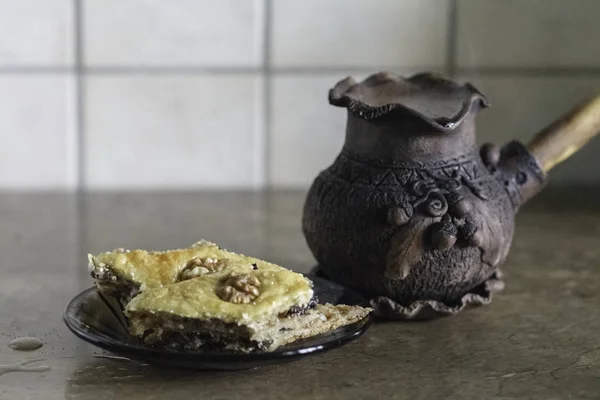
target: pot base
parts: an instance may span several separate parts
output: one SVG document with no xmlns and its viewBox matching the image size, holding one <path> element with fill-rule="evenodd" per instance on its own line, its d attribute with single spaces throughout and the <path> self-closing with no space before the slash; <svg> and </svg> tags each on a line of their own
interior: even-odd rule
<svg viewBox="0 0 600 400">
<path fill-rule="evenodd" d="M 398 320 L 420 320 L 437 318 L 445 316 L 454 315 L 466 308 L 483 305 L 491 303 L 494 293 L 498 292 L 504 289 L 504 283 L 501 272 L 498 268 L 491 277 L 465 294 L 454 303 L 448 303 L 435 300 L 419 300 L 414 302 L 407 306 L 398 303 L 390 298 L 383 296 L 374 297 L 369 301 L 374 310 L 374 314 L 379 318 Z M 327 277 L 317 265 L 309 273 L 327 279 Z"/>
</svg>

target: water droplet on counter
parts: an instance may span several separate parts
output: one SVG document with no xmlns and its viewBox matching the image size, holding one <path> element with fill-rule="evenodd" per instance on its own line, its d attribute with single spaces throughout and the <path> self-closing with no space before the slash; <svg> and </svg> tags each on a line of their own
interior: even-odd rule
<svg viewBox="0 0 600 400">
<path fill-rule="evenodd" d="M 115 376 L 110 379 L 114 380 L 120 380 L 135 379 L 144 378 L 144 375 L 128 375 L 124 376 Z"/>
<path fill-rule="evenodd" d="M 27 359 L 29 360 L 24 360 L 14 364 L 4 365 L 0 365 L 0 375 L 11 372 L 44 372 L 50 370 L 50 366 L 46 365 L 31 366 L 27 366 L 32 363 L 37 362 L 46 361 L 43 359 Z"/>
<path fill-rule="evenodd" d="M 43 346 L 43 342 L 35 337 L 21 337 L 13 340 L 9 343 L 9 347 L 15 350 L 25 351 L 29 351 L 38 349 Z"/>
<path fill-rule="evenodd" d="M 131 359 L 125 357 L 108 355 L 102 354 L 97 354 L 92 357 L 94 358 L 100 358 L 107 359 L 115 361 L 127 362 L 131 362 Z"/>
</svg>

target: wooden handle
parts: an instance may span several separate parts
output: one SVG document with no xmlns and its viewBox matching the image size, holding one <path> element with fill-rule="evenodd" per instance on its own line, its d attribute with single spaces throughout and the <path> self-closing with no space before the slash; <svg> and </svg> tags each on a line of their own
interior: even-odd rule
<svg viewBox="0 0 600 400">
<path fill-rule="evenodd" d="M 535 136 L 528 145 L 529 149 L 546 172 L 573 154 L 577 151 L 596 135 L 600 132 L 600 94 L 598 96 L 576 107 L 559 119 L 544 129 Z"/>
</svg>

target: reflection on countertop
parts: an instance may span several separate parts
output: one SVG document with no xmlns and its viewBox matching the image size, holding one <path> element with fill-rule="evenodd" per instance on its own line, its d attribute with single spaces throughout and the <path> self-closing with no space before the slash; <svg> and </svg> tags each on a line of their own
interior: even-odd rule
<svg viewBox="0 0 600 400">
<path fill-rule="evenodd" d="M 11 372 L 0 375 L 0 398 L 89 399 L 155 399 L 188 397 L 240 399 L 259 398 L 329 398 L 333 399 L 406 398 L 597 398 L 600 394 L 600 320 L 597 316 L 600 303 L 600 192 L 596 189 L 547 190 L 519 213 L 511 255 L 504 268 L 506 287 L 489 306 L 469 310 L 457 316 L 421 323 L 376 323 L 365 336 L 343 348 L 288 364 L 245 371 L 228 373 L 167 370 L 115 357 L 77 340 L 60 320 L 64 306 L 73 295 L 92 284 L 87 271 L 85 254 L 119 247 L 161 249 L 185 246 L 205 237 L 235 251 L 265 258 L 300 271 L 308 271 L 315 263 L 300 232 L 300 215 L 305 194 L 299 192 L 109 193 L 0 193 L 0 251 L 2 255 L 0 287 L 0 364 L 7 365 L 30 359 L 44 359 L 50 370 L 34 372 Z M 26 352 L 12 350 L 8 345 L 13 338 L 31 335 L 45 342 L 42 348 Z"/>
</svg>

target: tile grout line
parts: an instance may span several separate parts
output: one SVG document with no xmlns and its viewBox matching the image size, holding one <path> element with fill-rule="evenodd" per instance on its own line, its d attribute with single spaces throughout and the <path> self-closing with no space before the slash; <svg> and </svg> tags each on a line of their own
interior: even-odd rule
<svg viewBox="0 0 600 400">
<path fill-rule="evenodd" d="M 272 149 L 272 69 L 271 63 L 272 15 L 272 9 L 273 5 L 272 0 L 264 0 L 263 29 L 262 43 L 263 47 L 262 74 L 263 86 L 262 99 L 263 105 L 263 145 L 262 154 L 264 159 L 262 160 L 263 176 L 264 180 L 260 196 L 263 216 L 267 215 L 272 207 L 271 190 L 272 182 L 271 163 Z M 263 217 L 262 221 L 263 233 L 262 250 L 265 255 L 271 250 L 271 225 L 269 220 Z"/>
<path fill-rule="evenodd" d="M 456 70 L 456 63 L 458 39 L 457 33 L 458 25 L 458 0 L 449 0 L 448 21 L 446 59 L 446 72 L 451 78 L 455 78 Z"/>
<path fill-rule="evenodd" d="M 85 117 L 84 112 L 85 98 L 84 100 L 85 92 L 83 70 L 83 62 L 84 40 L 82 35 L 83 31 L 83 0 L 73 0 L 74 16 L 74 44 L 75 64 L 74 69 L 76 92 L 76 120 L 77 142 L 77 175 L 76 204 L 77 222 L 76 255 L 75 265 L 79 264 L 80 258 L 88 244 L 85 226 Z M 78 276 L 82 286 L 84 286 L 87 278 L 83 268 L 78 268 L 79 272 Z"/>
<path fill-rule="evenodd" d="M 272 9 L 273 5 L 272 0 L 264 0 L 263 31 L 262 43 L 263 47 L 262 73 L 263 85 L 262 101 L 263 111 L 263 149 L 262 154 L 264 159 L 262 160 L 263 176 L 263 188 L 269 189 L 272 184 L 271 164 L 272 148 L 271 144 L 272 134 L 272 78 L 271 57 L 272 31 Z"/>
<path fill-rule="evenodd" d="M 54 74 L 58 75 L 63 74 L 71 74 L 76 70 L 72 67 L 64 66 L 56 66 L 48 65 L 44 66 L 40 65 L 37 66 L 33 65 L 24 65 L 20 66 L 0 66 L 0 74 Z"/>
<path fill-rule="evenodd" d="M 596 77 L 600 76 L 600 67 L 512 67 L 508 66 L 504 67 L 499 67 L 483 66 L 481 67 L 456 67 L 456 74 L 462 74 L 475 73 L 481 76 L 530 77 L 534 78 L 563 77 L 583 78 Z"/>
<path fill-rule="evenodd" d="M 126 67 L 111 67 L 107 66 L 101 67 L 82 67 L 76 68 L 52 66 L 20 66 L 18 67 L 0 67 L 0 75 L 32 75 L 39 74 L 48 75 L 75 74 L 99 76 L 114 75 L 136 76 L 145 75 L 161 75 L 178 74 L 182 76 L 194 76 L 204 74 L 214 74 L 231 75 L 255 73 L 265 73 L 266 69 L 262 67 L 179 67 L 144 67 L 140 66 Z M 600 76 L 600 67 L 521 67 L 503 66 L 459 67 L 455 65 L 453 67 L 456 73 L 476 73 L 486 76 L 515 76 L 548 77 L 556 76 L 563 77 L 593 77 Z M 316 75 L 338 73 L 345 73 L 351 71 L 368 73 L 373 72 L 373 67 L 363 66 L 355 66 L 336 67 L 317 66 L 309 67 L 267 67 L 269 76 L 280 75 Z M 391 70 L 418 71 L 436 69 L 440 69 L 440 66 L 380 66 L 379 69 Z M 448 61 L 443 68 L 448 68 Z"/>
<path fill-rule="evenodd" d="M 73 0 L 75 13 L 75 39 L 74 43 L 75 49 L 75 69 L 74 67 L 76 86 L 76 113 L 77 123 L 78 145 L 77 170 L 78 168 L 78 181 L 77 186 L 79 190 L 85 190 L 85 118 L 84 111 L 85 99 L 84 101 L 85 92 L 83 70 L 83 53 L 84 49 L 83 38 L 83 0 Z"/>
</svg>

